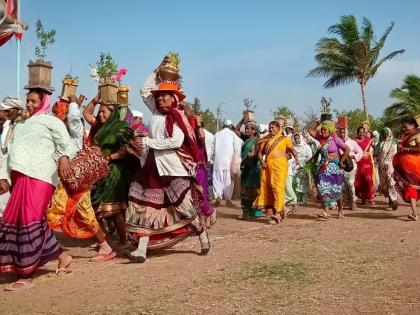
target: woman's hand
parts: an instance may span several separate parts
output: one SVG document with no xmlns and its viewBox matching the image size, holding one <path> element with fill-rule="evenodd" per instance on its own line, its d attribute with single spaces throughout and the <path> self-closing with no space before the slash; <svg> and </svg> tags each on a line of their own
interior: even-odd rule
<svg viewBox="0 0 420 315">
<path fill-rule="evenodd" d="M 9 192 L 9 185 L 6 179 L 1 179 L 0 182 L 0 195 L 6 193 L 8 190 Z"/>
<path fill-rule="evenodd" d="M 346 168 L 345 167 L 344 163 L 341 159 L 339 162 L 339 167 L 342 169 Z"/>
<path fill-rule="evenodd" d="M 71 171 L 69 162 L 69 158 L 66 156 L 61 156 L 58 162 L 58 172 L 59 176 L 61 179 L 65 179 L 71 176 Z"/>
<path fill-rule="evenodd" d="M 261 161 L 261 165 L 263 169 L 267 168 L 267 163 L 263 161 Z"/>
</svg>

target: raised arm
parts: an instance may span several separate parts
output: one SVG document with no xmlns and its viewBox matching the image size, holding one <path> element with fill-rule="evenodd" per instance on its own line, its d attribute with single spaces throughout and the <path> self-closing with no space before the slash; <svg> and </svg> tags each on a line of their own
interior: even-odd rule
<svg viewBox="0 0 420 315">
<path fill-rule="evenodd" d="M 100 96 L 100 92 L 98 88 L 98 93 L 88 104 L 85 109 L 83 113 L 83 116 L 87 123 L 89 123 L 89 125 L 94 126 L 97 124 L 96 118 L 94 114 L 95 108 L 96 105 L 98 104 Z"/>
<path fill-rule="evenodd" d="M 241 135 L 241 134 L 240 130 L 243 123 L 243 117 L 238 123 L 235 128 L 234 131 L 239 138 Z"/>
</svg>

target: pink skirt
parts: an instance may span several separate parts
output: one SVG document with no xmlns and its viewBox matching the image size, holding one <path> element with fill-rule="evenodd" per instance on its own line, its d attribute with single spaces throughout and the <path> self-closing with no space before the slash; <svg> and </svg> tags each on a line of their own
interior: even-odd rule
<svg viewBox="0 0 420 315">
<path fill-rule="evenodd" d="M 15 272 L 21 277 L 31 277 L 36 270 L 51 260 L 55 260 L 63 252 L 52 231 L 49 229 L 46 216 L 46 210 L 55 188 L 53 185 L 17 172 L 12 172 L 12 189 L 11 196 L 3 214 L 3 221 L 0 225 L 0 272 Z"/>
</svg>

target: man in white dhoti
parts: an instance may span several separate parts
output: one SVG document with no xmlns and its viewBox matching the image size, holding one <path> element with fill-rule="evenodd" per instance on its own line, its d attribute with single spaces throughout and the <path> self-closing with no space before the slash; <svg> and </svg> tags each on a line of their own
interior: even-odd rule
<svg viewBox="0 0 420 315">
<path fill-rule="evenodd" d="M 216 201 L 215 206 L 219 206 L 222 199 L 226 200 L 226 206 L 232 206 L 231 200 L 233 192 L 232 169 L 235 169 L 235 165 L 232 165 L 235 161 L 234 157 L 236 156 L 235 152 L 236 144 L 236 135 L 233 131 L 233 125 L 230 120 L 226 120 L 224 124 L 223 129 L 215 134 L 214 143 L 213 177 L 213 190 Z"/>
</svg>

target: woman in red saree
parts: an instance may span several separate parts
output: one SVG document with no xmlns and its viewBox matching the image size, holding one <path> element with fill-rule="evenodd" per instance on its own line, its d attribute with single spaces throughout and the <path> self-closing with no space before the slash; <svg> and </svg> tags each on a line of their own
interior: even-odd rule
<svg viewBox="0 0 420 315">
<path fill-rule="evenodd" d="M 420 199 L 420 129 L 418 123 L 414 117 L 410 117 L 403 121 L 402 128 L 404 135 L 400 145 L 398 149 L 398 153 L 394 156 L 393 162 L 394 170 L 394 176 L 396 183 L 396 187 L 403 199 L 411 204 L 412 214 L 408 216 L 410 220 L 417 221 L 416 206 L 416 201 Z"/>
<path fill-rule="evenodd" d="M 355 181 L 355 185 L 356 195 L 362 202 L 362 204 L 366 204 L 366 202 L 373 203 L 374 193 L 373 163 L 371 152 L 372 144 L 373 140 L 366 134 L 364 127 L 359 127 L 357 130 L 357 136 L 356 141 L 358 145 L 362 148 L 363 152 L 363 156 L 361 160 L 357 163 L 357 169 Z"/>
</svg>

